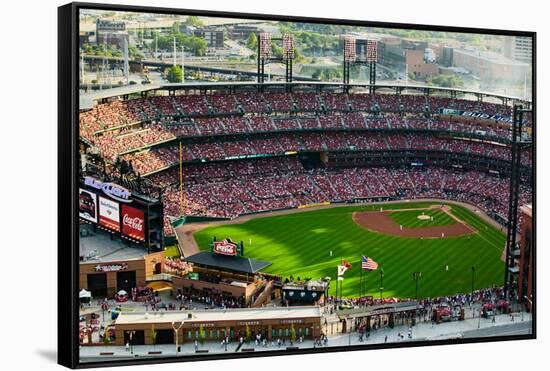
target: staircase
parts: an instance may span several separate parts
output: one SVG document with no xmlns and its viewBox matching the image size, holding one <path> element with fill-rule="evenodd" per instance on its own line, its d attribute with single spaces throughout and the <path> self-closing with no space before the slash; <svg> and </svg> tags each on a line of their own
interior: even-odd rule
<svg viewBox="0 0 550 371">
<path fill-rule="evenodd" d="M 269 280 L 264 286 L 261 292 L 256 298 L 254 302 L 252 303 L 251 307 L 256 308 L 261 307 L 265 304 L 269 303 L 271 300 L 271 294 L 273 290 L 274 286 L 273 280 Z"/>
</svg>

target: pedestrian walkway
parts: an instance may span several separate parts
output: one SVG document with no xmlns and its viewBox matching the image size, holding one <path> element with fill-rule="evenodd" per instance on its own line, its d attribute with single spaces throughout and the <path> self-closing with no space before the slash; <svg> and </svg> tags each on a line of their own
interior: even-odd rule
<svg viewBox="0 0 550 371">
<path fill-rule="evenodd" d="M 470 334 L 475 333 L 479 336 L 497 336 L 515 333 L 514 328 L 529 332 L 531 328 L 531 313 L 521 313 L 516 312 L 511 315 L 505 314 L 498 315 L 488 318 L 472 318 L 461 321 L 455 321 L 436 324 L 421 321 L 410 329 L 411 336 L 409 339 L 409 326 L 397 326 L 392 329 L 387 327 L 371 331 L 369 336 L 360 341 L 360 335 L 356 332 L 328 336 L 328 346 L 364 345 L 386 343 L 395 343 L 417 341 L 429 341 L 463 337 L 465 333 Z M 123 346 L 85 346 L 80 348 L 80 354 L 83 362 L 111 359 L 126 359 L 131 358 L 179 356 L 196 354 L 194 342 L 187 342 L 180 345 L 180 352 L 177 353 L 175 345 L 133 346 L 133 354 Z M 198 345 L 198 350 L 209 354 L 232 353 L 241 351 L 241 347 L 237 341 L 232 341 L 226 347 L 219 342 L 207 342 Z M 252 340 L 249 344 L 243 343 L 242 348 L 247 349 L 252 349 L 256 352 L 261 351 L 286 351 L 286 346 L 278 346 L 276 340 L 272 345 L 269 341 L 266 346 L 257 345 Z M 313 340 L 305 340 L 301 343 L 294 343 L 293 347 L 302 349 L 315 348 Z M 102 351 L 112 353 L 108 355 L 101 355 Z M 158 354 L 148 354 L 152 351 Z"/>
</svg>

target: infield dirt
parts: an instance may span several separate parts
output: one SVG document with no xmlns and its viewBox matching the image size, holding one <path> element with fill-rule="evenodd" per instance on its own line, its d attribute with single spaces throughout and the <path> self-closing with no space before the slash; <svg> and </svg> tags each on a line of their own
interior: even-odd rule
<svg viewBox="0 0 550 371">
<path fill-rule="evenodd" d="M 404 237 L 413 237 L 434 238 L 455 237 L 476 233 L 476 230 L 452 214 L 447 206 L 434 205 L 430 208 L 437 208 L 451 216 L 457 223 L 451 225 L 439 226 L 416 227 L 414 228 L 401 227 L 388 215 L 393 212 L 406 211 L 404 210 L 395 210 L 359 212 L 354 212 L 352 215 L 354 221 L 360 226 L 374 232 L 390 235 L 394 235 Z M 417 209 L 419 213 L 423 210 L 428 209 Z M 406 209 L 407 211 L 416 209 Z"/>
</svg>

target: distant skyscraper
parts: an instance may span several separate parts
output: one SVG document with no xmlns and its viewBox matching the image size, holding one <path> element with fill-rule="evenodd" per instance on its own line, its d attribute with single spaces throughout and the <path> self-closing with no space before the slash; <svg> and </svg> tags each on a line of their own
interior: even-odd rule
<svg viewBox="0 0 550 371">
<path fill-rule="evenodd" d="M 532 38 L 528 37 L 518 36 L 506 36 L 504 39 L 504 46 L 503 50 L 506 57 L 519 61 L 523 62 L 530 63 L 532 59 Z"/>
</svg>

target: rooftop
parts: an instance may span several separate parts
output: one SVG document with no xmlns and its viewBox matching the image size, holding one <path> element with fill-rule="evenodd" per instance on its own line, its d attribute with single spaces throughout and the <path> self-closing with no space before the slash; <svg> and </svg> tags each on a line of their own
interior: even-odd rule
<svg viewBox="0 0 550 371">
<path fill-rule="evenodd" d="M 91 225 L 85 224 L 80 227 L 81 233 L 79 240 L 79 254 L 82 259 L 80 263 L 89 263 L 110 262 L 142 259 L 148 253 L 145 247 L 133 245 L 129 247 L 120 240 L 111 240 L 109 233 L 104 232 L 100 230 L 94 233 Z"/>
<path fill-rule="evenodd" d="M 502 54 L 497 53 L 489 51 L 481 51 L 477 49 L 455 49 L 454 52 L 456 52 L 479 58 L 480 59 L 488 62 L 497 64 L 508 65 L 527 66 L 528 64 L 523 62 L 519 62 L 515 60 L 508 58 Z"/>
<path fill-rule="evenodd" d="M 229 256 L 211 253 L 210 251 L 204 251 L 190 256 L 185 259 L 187 262 L 218 268 L 225 269 L 237 272 L 251 273 L 255 273 L 272 264 L 269 262 L 237 256 Z"/>
<path fill-rule="evenodd" d="M 170 311 L 166 312 L 144 313 L 126 312 L 122 311 L 116 321 L 116 325 L 125 324 L 140 324 L 159 323 L 186 322 L 227 321 L 242 321 L 276 319 L 311 318 L 321 317 L 321 312 L 318 306 L 297 306 L 295 307 L 248 308 L 217 310 Z M 188 313 L 192 313 L 192 318 L 188 318 Z"/>
</svg>

